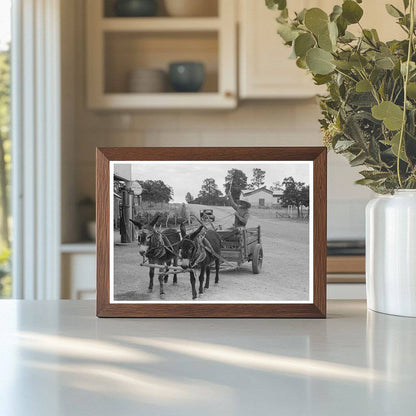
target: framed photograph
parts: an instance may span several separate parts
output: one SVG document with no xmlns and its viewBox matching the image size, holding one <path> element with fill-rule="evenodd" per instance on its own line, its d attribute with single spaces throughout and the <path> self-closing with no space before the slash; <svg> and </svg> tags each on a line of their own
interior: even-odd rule
<svg viewBox="0 0 416 416">
<path fill-rule="evenodd" d="M 159 148 L 97 148 L 97 317 L 173 317 L 264 318 L 284 317 L 324 318 L 326 314 L 326 205 L 327 150 L 323 147 Z"/>
</svg>

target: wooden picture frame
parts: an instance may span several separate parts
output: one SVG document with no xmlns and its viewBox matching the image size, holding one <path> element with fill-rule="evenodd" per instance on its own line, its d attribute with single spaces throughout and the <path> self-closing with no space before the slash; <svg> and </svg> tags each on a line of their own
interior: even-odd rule
<svg viewBox="0 0 416 416">
<path fill-rule="evenodd" d="M 96 183 L 97 253 L 97 298 L 96 311 L 98 317 L 178 317 L 253 318 L 326 318 L 326 252 L 327 198 L 326 194 L 327 178 L 327 150 L 323 147 L 250 147 L 217 148 L 213 147 L 191 148 L 163 148 L 155 147 L 139 148 L 96 148 Z M 110 247 L 113 243 L 110 239 L 110 193 L 114 193 L 110 186 L 110 162 L 118 161 L 147 162 L 152 161 L 210 161 L 215 162 L 228 161 L 232 162 L 257 161 L 271 162 L 278 161 L 310 161 L 312 166 L 311 194 L 313 190 L 313 214 L 310 228 L 313 232 L 312 251 L 313 289 L 311 286 L 312 299 L 307 303 L 260 303 L 210 303 L 206 302 L 170 303 L 110 303 Z"/>
</svg>

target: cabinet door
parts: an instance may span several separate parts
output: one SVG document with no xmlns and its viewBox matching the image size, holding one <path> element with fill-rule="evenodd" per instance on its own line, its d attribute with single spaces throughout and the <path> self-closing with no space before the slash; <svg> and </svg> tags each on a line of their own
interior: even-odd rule
<svg viewBox="0 0 416 416">
<path fill-rule="evenodd" d="M 239 0 L 240 28 L 240 49 L 239 86 L 241 98 L 301 98 L 310 97 L 322 92 L 321 88 L 314 86 L 311 76 L 296 66 L 295 61 L 289 58 L 290 50 L 276 33 L 277 26 L 275 18 L 279 13 L 267 9 L 263 0 Z M 365 28 L 377 28 L 381 40 L 401 39 L 404 34 L 392 18 L 386 11 L 384 3 L 376 1 L 368 1 L 361 4 L 365 13 L 361 22 Z M 332 0 L 290 0 L 289 5 L 290 12 L 299 11 L 304 8 L 319 7 L 327 12 L 331 11 L 334 4 L 340 4 L 340 1 Z M 402 9 L 402 0 L 393 0 L 389 2 Z M 348 29 L 358 34 L 360 29 L 356 24 Z"/>
<path fill-rule="evenodd" d="M 277 26 L 275 18 L 279 13 L 266 8 L 264 0 L 239 0 L 240 23 L 239 86 L 241 98 L 304 98 L 316 95 L 319 90 L 314 84 L 310 75 L 296 66 L 295 60 L 289 59 L 290 49 L 283 42 L 276 32 Z M 307 0 L 291 0 L 290 5 L 291 12 L 301 10 L 306 7 L 322 6 L 322 2 Z"/>
</svg>

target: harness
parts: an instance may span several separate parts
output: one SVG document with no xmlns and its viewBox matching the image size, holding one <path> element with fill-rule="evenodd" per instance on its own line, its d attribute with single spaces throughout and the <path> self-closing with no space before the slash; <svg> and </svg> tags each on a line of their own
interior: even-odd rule
<svg viewBox="0 0 416 416">
<path fill-rule="evenodd" d="M 159 259 L 165 257 L 168 252 L 177 257 L 177 253 L 173 247 L 181 243 L 181 239 L 177 242 L 173 244 L 170 242 L 166 235 L 165 235 L 159 231 L 154 230 L 150 237 L 150 242 L 149 247 L 146 252 L 145 256 L 149 258 L 157 258 Z"/>
<path fill-rule="evenodd" d="M 207 253 L 209 253 L 217 259 L 222 259 L 215 252 L 210 242 L 206 237 L 206 232 L 202 232 L 197 236 L 196 240 L 192 240 L 186 237 L 183 239 L 188 241 L 192 244 L 195 250 L 190 260 L 190 264 L 192 268 L 193 267 L 206 260 L 207 257 Z"/>
</svg>

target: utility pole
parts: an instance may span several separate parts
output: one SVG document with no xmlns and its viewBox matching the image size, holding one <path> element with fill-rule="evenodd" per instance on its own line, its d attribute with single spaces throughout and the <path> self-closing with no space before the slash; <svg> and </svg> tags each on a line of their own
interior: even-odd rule
<svg viewBox="0 0 416 416">
<path fill-rule="evenodd" d="M 132 196 L 128 190 L 122 190 L 122 205 L 120 227 L 121 243 L 132 243 L 132 225 L 130 221 L 132 218 Z"/>
</svg>

